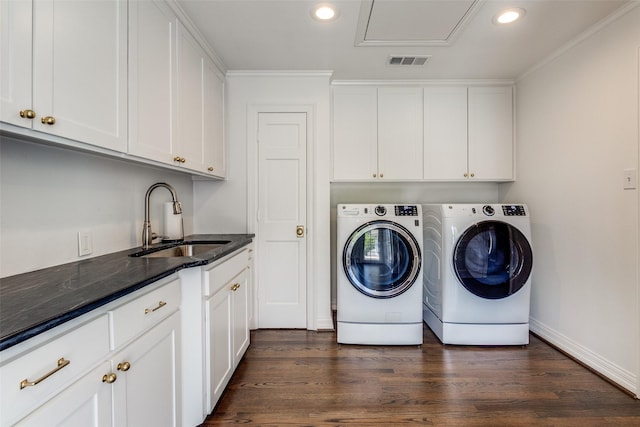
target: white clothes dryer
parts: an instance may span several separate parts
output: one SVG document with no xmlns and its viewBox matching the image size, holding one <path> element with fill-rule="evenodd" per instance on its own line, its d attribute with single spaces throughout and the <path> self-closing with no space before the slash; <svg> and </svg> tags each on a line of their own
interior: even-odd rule
<svg viewBox="0 0 640 427">
<path fill-rule="evenodd" d="M 348 344 L 377 345 L 405 345 L 422 344 L 423 338 L 422 309 L 422 214 L 420 205 L 366 204 L 339 204 L 337 211 L 337 342 Z"/>
<path fill-rule="evenodd" d="M 423 316 L 426 323 L 444 344 L 479 345 L 525 345 L 529 343 L 529 321 L 531 281 L 533 265 L 533 254 L 528 207 L 523 204 L 440 204 L 436 205 L 423 205 L 424 257 L 424 297 Z"/>
</svg>

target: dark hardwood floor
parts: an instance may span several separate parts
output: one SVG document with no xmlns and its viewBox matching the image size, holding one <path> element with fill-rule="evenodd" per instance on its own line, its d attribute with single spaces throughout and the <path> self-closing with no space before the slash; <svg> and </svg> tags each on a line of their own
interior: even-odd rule
<svg viewBox="0 0 640 427">
<path fill-rule="evenodd" d="M 353 424 L 360 426 L 432 425 L 439 426 L 640 426 L 640 402 L 533 336 L 528 347 L 479 347 L 443 346 L 425 325 L 423 347 L 365 346 L 337 345 L 335 332 L 315 332 L 299 330 L 261 330 L 252 332 L 252 343 L 229 384 L 216 409 L 206 420 L 203 426 L 242 424 L 266 426 L 339 426 Z"/>
</svg>

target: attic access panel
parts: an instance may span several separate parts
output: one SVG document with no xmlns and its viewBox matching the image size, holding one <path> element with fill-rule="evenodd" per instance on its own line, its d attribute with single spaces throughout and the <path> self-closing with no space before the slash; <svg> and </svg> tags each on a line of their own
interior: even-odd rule
<svg viewBox="0 0 640 427">
<path fill-rule="evenodd" d="M 360 15 L 356 40 L 356 46 L 446 46 L 450 45 L 458 33 L 462 30 L 484 0 L 432 0 L 428 1 L 420 0 L 363 0 L 361 4 Z"/>
</svg>

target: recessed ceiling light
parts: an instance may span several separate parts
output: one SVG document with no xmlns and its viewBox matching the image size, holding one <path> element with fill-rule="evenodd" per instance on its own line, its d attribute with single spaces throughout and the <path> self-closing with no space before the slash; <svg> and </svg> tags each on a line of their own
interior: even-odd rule
<svg viewBox="0 0 640 427">
<path fill-rule="evenodd" d="M 495 15 L 493 19 L 494 24 L 506 24 L 511 23 L 521 18 L 525 15 L 526 11 L 521 8 L 509 8 L 502 11 Z"/>
<path fill-rule="evenodd" d="M 337 16 L 337 9 L 332 5 L 327 3 L 323 3 L 315 6 L 312 11 L 312 16 L 316 19 L 322 21 L 329 21 L 334 20 Z"/>
</svg>

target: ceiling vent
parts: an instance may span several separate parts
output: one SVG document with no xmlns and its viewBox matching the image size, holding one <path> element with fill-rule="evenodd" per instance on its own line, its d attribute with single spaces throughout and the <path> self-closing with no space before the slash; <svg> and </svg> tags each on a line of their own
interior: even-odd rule
<svg viewBox="0 0 640 427">
<path fill-rule="evenodd" d="M 387 65 L 392 66 L 421 66 L 425 65 L 429 58 L 429 56 L 421 55 L 415 55 L 411 56 L 391 56 L 388 58 Z"/>
</svg>

